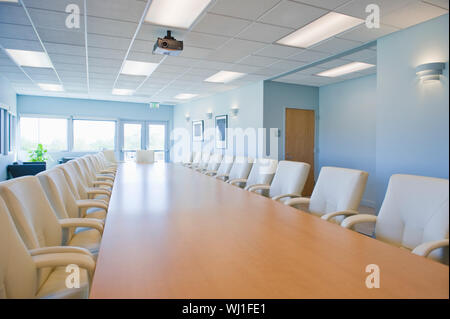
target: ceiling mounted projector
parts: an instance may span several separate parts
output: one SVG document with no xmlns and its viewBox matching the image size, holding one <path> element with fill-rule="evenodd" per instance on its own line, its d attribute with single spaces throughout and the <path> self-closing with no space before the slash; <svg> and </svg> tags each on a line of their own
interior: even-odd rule
<svg viewBox="0 0 450 319">
<path fill-rule="evenodd" d="M 158 38 L 158 39 L 154 46 L 153 50 L 153 54 L 160 54 L 172 56 L 177 56 L 182 52 L 183 48 L 183 41 L 179 41 L 172 37 L 170 29 L 169 31 L 168 29 L 167 34 L 164 38 Z"/>
</svg>

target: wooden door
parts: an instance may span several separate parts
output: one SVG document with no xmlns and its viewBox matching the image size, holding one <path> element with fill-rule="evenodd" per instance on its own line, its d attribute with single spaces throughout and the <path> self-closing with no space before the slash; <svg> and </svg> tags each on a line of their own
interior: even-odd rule
<svg viewBox="0 0 450 319">
<path fill-rule="evenodd" d="M 303 196 L 311 196 L 314 186 L 314 148 L 315 126 L 315 114 L 313 110 L 307 110 L 287 108 L 286 111 L 286 117 L 285 121 L 286 125 L 285 134 L 285 159 L 293 161 L 305 162 L 311 165 L 309 175 L 303 190 Z"/>
</svg>

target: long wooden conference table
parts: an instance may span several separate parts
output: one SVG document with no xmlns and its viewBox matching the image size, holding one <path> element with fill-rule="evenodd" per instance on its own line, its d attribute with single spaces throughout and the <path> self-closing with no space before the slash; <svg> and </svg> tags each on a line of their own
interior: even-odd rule
<svg viewBox="0 0 450 319">
<path fill-rule="evenodd" d="M 449 267 L 322 220 L 309 214 L 196 172 L 177 164 L 143 164 L 127 163 L 120 165 L 113 190 L 90 296 L 92 298 L 350 298 L 449 298 Z M 370 264 L 377 264 L 380 270 L 380 288 L 366 288 L 366 266 Z"/>
</svg>

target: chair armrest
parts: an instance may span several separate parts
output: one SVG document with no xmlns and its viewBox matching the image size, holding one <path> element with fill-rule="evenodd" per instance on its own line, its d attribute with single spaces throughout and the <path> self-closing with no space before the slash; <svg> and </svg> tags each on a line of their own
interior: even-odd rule
<svg viewBox="0 0 450 319">
<path fill-rule="evenodd" d="M 360 223 L 371 222 L 376 222 L 378 216 L 366 214 L 358 214 L 356 215 L 345 218 L 341 223 L 341 226 L 345 228 L 350 229 L 355 225 Z"/>
<path fill-rule="evenodd" d="M 204 171 L 203 173 L 209 176 L 211 176 L 216 175 L 217 171 L 215 170 L 211 170 L 207 171 Z"/>
<path fill-rule="evenodd" d="M 35 249 L 29 250 L 29 252 L 31 256 L 35 256 L 45 254 L 67 253 L 73 253 L 84 254 L 94 258 L 93 254 L 87 249 L 86 248 L 71 246 L 50 246 L 46 247 L 43 247 Z"/>
<path fill-rule="evenodd" d="M 91 208 L 89 207 L 101 208 L 106 210 L 108 209 L 108 205 L 104 202 L 105 201 L 92 199 L 88 199 L 86 200 L 77 200 L 76 203 L 79 208 Z"/>
<path fill-rule="evenodd" d="M 97 180 L 100 181 L 109 181 L 113 182 L 114 181 L 114 177 L 110 176 L 111 175 L 97 174 L 96 177 Z"/>
<path fill-rule="evenodd" d="M 279 195 L 272 197 L 273 200 L 278 201 L 281 199 L 288 197 L 295 198 L 297 198 L 301 196 L 302 195 L 294 194 L 281 194 L 283 195 Z"/>
<path fill-rule="evenodd" d="M 61 227 L 66 228 L 81 227 L 85 227 L 97 229 L 102 235 L 103 231 L 103 223 L 101 220 L 92 218 L 67 218 L 63 219 L 59 219 L 59 224 L 60 222 Z"/>
<path fill-rule="evenodd" d="M 228 178 L 229 175 L 227 174 L 222 174 L 220 175 L 215 175 L 215 176 L 216 179 L 220 179 L 224 181 Z"/>
<path fill-rule="evenodd" d="M 255 185 L 250 185 L 244 188 L 247 190 L 251 192 L 254 192 L 258 190 L 268 190 L 270 189 L 270 185 L 264 184 L 253 184 Z"/>
<path fill-rule="evenodd" d="M 226 182 L 233 185 L 241 183 L 246 183 L 247 181 L 247 179 L 242 178 L 240 179 L 235 179 L 229 180 Z"/>
<path fill-rule="evenodd" d="M 97 173 L 102 174 L 110 174 L 114 175 L 116 174 L 116 170 L 114 169 L 103 169 L 101 170 Z"/>
<path fill-rule="evenodd" d="M 99 185 L 103 185 L 110 186 L 111 188 L 113 187 L 113 183 L 109 181 L 95 181 L 91 183 L 93 184 L 92 185 L 96 186 Z"/>
<path fill-rule="evenodd" d="M 108 190 L 103 188 L 90 188 L 87 190 L 87 194 L 90 195 L 104 195 L 111 196 L 111 191 Z"/>
<path fill-rule="evenodd" d="M 345 211 L 334 212 L 322 215 L 321 218 L 321 219 L 329 221 L 330 220 L 335 217 L 340 216 L 351 216 L 356 215 L 360 212 L 353 210 L 343 210 Z"/>
<path fill-rule="evenodd" d="M 449 239 L 443 239 L 441 240 L 431 241 L 423 243 L 419 245 L 412 250 L 412 253 L 420 256 L 427 257 L 433 250 L 444 247 L 449 246 Z"/>
<path fill-rule="evenodd" d="M 310 198 L 304 197 L 297 197 L 299 198 L 295 198 L 285 201 L 287 202 L 284 202 L 285 205 L 292 206 L 300 204 L 309 204 L 310 202 Z"/>
<path fill-rule="evenodd" d="M 76 253 L 51 253 L 49 254 L 44 254 L 33 256 L 32 257 L 36 267 L 39 268 L 55 267 L 66 266 L 72 264 L 76 265 L 87 270 L 91 279 L 95 269 L 95 260 L 90 256 L 84 254 Z"/>
</svg>

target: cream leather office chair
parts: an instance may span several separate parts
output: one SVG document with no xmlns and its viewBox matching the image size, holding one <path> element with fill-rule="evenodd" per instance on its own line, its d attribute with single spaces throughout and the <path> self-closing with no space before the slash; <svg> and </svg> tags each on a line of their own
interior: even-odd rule
<svg viewBox="0 0 450 319">
<path fill-rule="evenodd" d="M 186 166 L 190 166 L 192 164 L 193 160 L 195 157 L 196 156 L 194 152 L 189 152 L 186 157 L 184 156 L 180 163 L 181 165 Z"/>
<path fill-rule="evenodd" d="M 262 185 L 269 185 L 272 181 L 275 174 L 277 168 L 278 162 L 277 160 L 262 158 L 258 158 L 253 164 L 249 173 L 248 178 L 232 179 L 230 178 L 229 183 L 233 185 L 243 186 L 247 191 L 251 186 Z M 266 196 L 268 192 L 264 191 L 257 191 Z"/>
<path fill-rule="evenodd" d="M 234 185 L 240 186 L 247 182 L 248 178 L 254 162 L 254 158 L 240 157 L 236 157 L 226 181 L 231 184 Z"/>
<path fill-rule="evenodd" d="M 117 165 L 117 160 L 115 155 L 115 151 L 113 150 L 104 150 L 99 154 L 103 155 L 104 159 L 108 162 L 109 165 L 113 166 Z"/>
<path fill-rule="evenodd" d="M 12 299 L 51 298 L 89 298 L 89 281 L 95 269 L 95 261 L 92 255 L 88 250 L 77 247 L 49 247 L 41 249 L 28 250 L 18 232 L 6 206 L 2 198 L 0 198 L 0 299 L 8 298 Z M 78 265 L 80 269 L 80 288 L 66 288 L 66 282 L 67 274 L 65 267 L 72 264 Z"/>
<path fill-rule="evenodd" d="M 204 173 L 208 175 L 213 176 L 218 179 L 225 180 L 227 180 L 233 164 L 234 162 L 234 157 L 230 155 L 225 155 L 227 156 L 224 156 L 217 171 L 208 171 Z"/>
<path fill-rule="evenodd" d="M 201 171 L 206 169 L 209 163 L 211 156 L 212 155 L 208 152 L 203 152 L 201 155 L 201 159 L 199 163 L 196 165 L 194 165 L 191 167 L 192 169 Z"/>
<path fill-rule="evenodd" d="M 96 179 L 91 173 L 90 169 L 87 164 L 84 158 L 79 158 L 78 159 L 72 160 L 66 163 L 66 164 L 71 165 L 76 169 L 78 174 L 79 174 L 80 178 L 87 187 L 101 187 L 106 189 L 111 190 L 113 186 L 113 181 L 109 180 L 100 179 Z"/>
<path fill-rule="evenodd" d="M 4 200 L 13 219 L 19 233 L 27 248 L 31 250 L 52 246 L 71 246 L 82 247 L 90 250 L 94 254 L 98 252 L 100 242 L 103 231 L 103 222 L 97 219 L 79 218 L 58 218 L 36 176 L 25 176 L 0 183 L 0 195 Z M 78 227 L 90 228 L 98 231 L 86 234 L 72 232 Z M 64 239 L 64 233 L 69 233 L 68 237 Z M 63 233 L 63 230 L 69 231 Z"/>
<path fill-rule="evenodd" d="M 137 150 L 136 153 L 136 163 L 145 163 L 149 164 L 154 163 L 154 151 L 152 150 Z"/>
<path fill-rule="evenodd" d="M 91 161 L 91 162 L 95 170 L 95 174 L 98 175 L 109 175 L 113 177 L 115 177 L 117 169 L 115 167 L 114 169 L 112 168 L 108 169 L 103 166 L 99 158 L 98 154 L 94 154 L 96 155 L 90 155 L 86 157 Z"/>
<path fill-rule="evenodd" d="M 203 168 L 197 168 L 196 170 L 200 172 L 206 173 L 207 172 L 216 172 L 219 167 L 222 161 L 222 154 L 216 153 L 215 153 L 211 155 L 206 167 L 202 169 Z"/>
<path fill-rule="evenodd" d="M 246 188 L 251 192 L 262 191 L 268 191 L 268 196 L 275 200 L 280 200 L 288 198 L 292 198 L 301 197 L 304 185 L 308 176 L 310 168 L 309 164 L 301 162 L 287 161 L 280 161 L 271 184 L 267 184 L 253 185 Z"/>
<path fill-rule="evenodd" d="M 63 171 L 57 168 L 54 168 L 40 173 L 36 175 L 38 178 L 54 210 L 57 214 L 59 218 L 95 218 L 103 220 L 105 219 L 108 206 L 104 201 L 91 199 L 80 200 L 76 198 L 66 180 Z M 87 211 L 91 208 L 99 208 L 94 211 Z"/>
<path fill-rule="evenodd" d="M 193 152 L 193 156 L 192 161 L 191 163 L 185 163 L 184 166 L 189 168 L 193 168 L 198 166 L 200 163 L 202 159 L 202 153 L 200 152 Z"/>
<path fill-rule="evenodd" d="M 114 162 L 109 162 L 105 156 L 104 152 L 100 152 L 96 154 L 99 159 L 101 163 L 105 170 L 106 169 L 111 169 L 116 170 L 117 168 L 117 163 L 115 159 L 115 154 L 114 157 Z M 114 152 L 113 153 L 114 155 Z"/>
<path fill-rule="evenodd" d="M 341 226 L 350 229 L 358 223 L 375 222 L 375 237 L 380 240 L 396 246 L 410 250 L 415 254 L 426 257 L 448 264 L 449 242 L 449 183 L 448 179 L 435 178 L 401 174 L 396 174 L 391 176 L 383 203 L 379 212 L 378 216 L 365 214 L 360 214 L 348 217 L 342 221 Z"/>
<path fill-rule="evenodd" d="M 63 172 L 67 182 L 69 184 L 70 188 L 77 199 L 98 199 L 102 200 L 106 203 L 109 203 L 109 199 L 111 195 L 111 191 L 105 188 L 95 187 L 88 187 L 83 181 L 81 177 L 77 171 L 73 162 L 70 161 L 66 163 L 58 166 L 57 165 L 57 169 L 61 169 Z"/>
<path fill-rule="evenodd" d="M 368 177 L 368 173 L 360 170 L 335 167 L 322 167 L 317 181 L 310 199 L 304 197 L 291 199 L 285 202 L 286 205 L 292 206 L 311 213 L 324 219 L 334 222 L 339 223 L 343 220 L 344 216 L 348 216 L 357 214 L 359 205 L 365 190 Z"/>
</svg>

